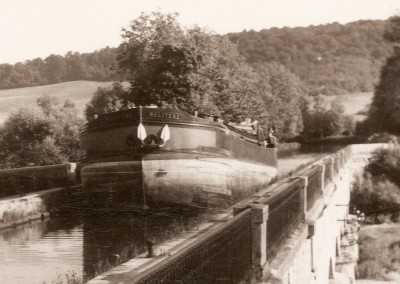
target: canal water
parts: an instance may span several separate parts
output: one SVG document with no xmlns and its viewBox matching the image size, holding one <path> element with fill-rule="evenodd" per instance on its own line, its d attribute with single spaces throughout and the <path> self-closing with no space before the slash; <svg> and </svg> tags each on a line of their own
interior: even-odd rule
<svg viewBox="0 0 400 284">
<path fill-rule="evenodd" d="M 0 283 L 32 284 L 53 283 L 80 283 L 72 281 L 79 280 L 86 281 L 114 266 L 124 262 L 138 254 L 146 251 L 146 241 L 150 240 L 155 243 L 159 243 L 193 226 L 203 218 L 205 214 L 210 214 L 214 212 L 182 208 L 163 207 L 149 213 L 137 212 L 107 212 L 107 214 L 96 214 L 72 213 L 58 217 L 53 217 L 49 220 L 36 222 L 5 231 L 0 231 Z M 284 153 L 280 158 L 278 164 L 281 175 L 285 175 L 299 167 L 309 163 L 336 149 L 311 149 L 295 150 Z"/>
<path fill-rule="evenodd" d="M 146 251 L 146 240 L 159 243 L 199 223 L 203 215 L 213 213 L 197 209 L 164 207 L 149 213 L 113 212 L 92 215 L 82 214 L 72 214 L 60 217 L 54 217 L 45 221 L 39 221 L 9 230 L 0 232 L 0 283 L 27 283 L 31 284 L 40 283 L 70 283 L 67 279 L 86 280 L 141 253 Z"/>
</svg>

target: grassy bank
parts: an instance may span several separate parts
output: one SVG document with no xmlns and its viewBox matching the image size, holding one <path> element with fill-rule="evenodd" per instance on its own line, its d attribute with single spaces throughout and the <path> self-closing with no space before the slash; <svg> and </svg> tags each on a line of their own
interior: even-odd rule
<svg viewBox="0 0 400 284">
<path fill-rule="evenodd" d="M 362 279 L 369 279 L 391 281 L 398 281 L 395 283 L 400 283 L 400 223 L 399 225 L 400 217 L 400 146 L 395 143 L 388 149 L 380 149 L 374 152 L 367 165 L 362 176 L 358 177 L 354 183 L 351 195 L 351 206 L 360 210 L 366 214 L 366 223 L 371 224 L 362 226 L 359 235 L 359 259 L 356 274 L 357 278 Z"/>
<path fill-rule="evenodd" d="M 356 275 L 358 279 L 370 279 L 390 281 L 400 281 L 400 224 L 389 224 L 384 224 L 363 226 L 360 231 L 359 236 L 359 259 L 358 266 L 356 270 Z"/>
</svg>

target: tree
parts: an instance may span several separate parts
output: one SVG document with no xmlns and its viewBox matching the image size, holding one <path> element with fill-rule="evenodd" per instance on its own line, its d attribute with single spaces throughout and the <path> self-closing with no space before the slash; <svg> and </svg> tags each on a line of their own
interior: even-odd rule
<svg viewBox="0 0 400 284">
<path fill-rule="evenodd" d="M 66 70 L 66 79 L 70 81 L 75 80 L 84 80 L 88 79 L 88 75 L 85 62 L 83 61 L 85 57 L 83 57 L 77 52 L 74 53 L 70 51 L 66 54 L 65 58 Z"/>
<path fill-rule="evenodd" d="M 126 88 L 119 82 L 115 82 L 111 87 L 102 88 L 98 88 L 90 102 L 86 104 L 85 112 L 85 116 L 88 121 L 90 121 L 103 114 L 124 109 L 135 106 L 131 103 L 131 105 L 126 99 L 128 92 Z"/>
<path fill-rule="evenodd" d="M 274 127 L 277 136 L 281 139 L 285 140 L 299 135 L 303 129 L 302 109 L 304 108 L 304 98 L 307 97 L 307 90 L 304 85 L 298 77 L 289 71 L 282 65 L 275 63 L 263 63 L 255 65 L 255 70 L 258 75 L 257 87 L 265 104 L 265 108 L 264 112 L 268 115 L 268 117 L 264 124 L 270 126 Z"/>
<path fill-rule="evenodd" d="M 145 76 L 136 76 L 136 79 L 131 81 L 131 99 L 135 105 L 146 105 L 155 104 L 159 106 L 167 105 L 189 111 L 190 99 L 191 90 L 193 86 L 189 76 L 190 74 L 197 65 L 196 59 L 192 55 L 189 49 L 182 47 L 177 47 L 166 44 L 160 52 L 159 58 L 153 59 L 149 62 L 149 66 Z"/>
<path fill-rule="evenodd" d="M 352 129 L 345 129 L 345 127 L 353 127 L 351 122 L 349 122 L 349 117 L 344 115 L 344 108 L 339 97 L 330 102 L 327 100 L 326 96 L 320 95 L 315 97 L 314 97 L 310 104 L 304 112 L 304 129 L 303 134 L 304 138 L 308 139 L 313 138 L 321 138 L 340 134 L 346 130 L 351 133 Z"/>
<path fill-rule="evenodd" d="M 373 132 L 382 132 L 386 131 L 395 134 L 400 134 L 400 83 L 398 79 L 400 75 L 400 37 L 398 33 L 400 29 L 400 17 L 398 16 L 390 18 L 384 34 L 385 40 L 392 44 L 394 51 L 392 56 L 388 58 L 384 66 L 381 71 L 379 84 L 376 87 L 369 114 L 368 121 Z"/>
<path fill-rule="evenodd" d="M 159 12 L 154 12 L 150 14 L 142 13 L 140 17 L 132 21 L 129 29 L 123 29 L 123 33 L 122 36 L 124 40 L 119 49 L 119 54 L 117 57 L 120 69 L 129 73 L 129 78 L 134 78 L 142 74 L 142 72 L 146 73 L 148 69 L 146 65 L 147 62 L 157 58 L 165 45 L 172 45 L 174 46 L 182 42 L 183 36 L 183 31 L 176 20 L 177 14 L 163 14 Z"/>
<path fill-rule="evenodd" d="M 37 105 L 41 108 L 42 112 L 46 115 L 46 119 L 50 122 L 51 129 L 51 133 L 50 137 L 54 140 L 55 145 L 58 146 L 60 153 L 65 156 L 71 161 L 75 161 L 78 159 L 79 143 L 79 128 L 85 121 L 79 116 L 74 104 L 67 99 L 62 105 L 57 101 L 46 95 L 44 95 L 37 99 Z"/>
<path fill-rule="evenodd" d="M 65 59 L 61 56 L 52 54 L 45 59 L 45 63 L 46 65 L 44 77 L 47 78 L 47 82 L 52 84 L 55 83 L 61 82 L 66 80 L 67 72 Z"/>
<path fill-rule="evenodd" d="M 241 57 L 235 45 L 230 42 L 228 38 L 208 33 L 198 27 L 185 31 L 177 24 L 176 14 L 167 14 L 153 13 L 149 15 L 142 14 L 138 19 L 133 21 L 129 30 L 124 30 L 124 41 L 121 45 L 118 58 L 120 69 L 127 72 L 131 83 L 130 94 L 126 100 L 137 105 L 146 105 L 155 104 L 159 106 L 167 106 L 180 109 L 189 112 L 196 110 L 221 115 L 228 120 L 237 120 L 250 115 L 259 115 L 263 103 L 254 87 L 255 72 L 245 62 Z"/>
<path fill-rule="evenodd" d="M 76 160 L 78 155 L 79 143 L 78 135 L 79 131 L 79 127 L 84 121 L 79 117 L 75 108 L 69 101 L 61 105 L 49 96 L 44 95 L 37 100 L 37 107 L 33 108 L 22 108 L 18 109 L 11 114 L 0 129 L 0 154 L 2 161 L 1 167 L 20 167 L 32 165 L 40 165 L 57 164 Z"/>
</svg>

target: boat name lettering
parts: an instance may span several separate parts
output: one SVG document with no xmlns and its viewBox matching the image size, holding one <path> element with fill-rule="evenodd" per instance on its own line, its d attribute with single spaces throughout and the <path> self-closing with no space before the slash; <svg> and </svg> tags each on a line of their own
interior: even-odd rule
<svg viewBox="0 0 400 284">
<path fill-rule="evenodd" d="M 172 119 L 177 119 L 177 120 L 181 118 L 181 116 L 180 114 L 170 113 L 153 112 L 149 112 L 149 116 L 153 118 L 157 118 Z"/>
</svg>

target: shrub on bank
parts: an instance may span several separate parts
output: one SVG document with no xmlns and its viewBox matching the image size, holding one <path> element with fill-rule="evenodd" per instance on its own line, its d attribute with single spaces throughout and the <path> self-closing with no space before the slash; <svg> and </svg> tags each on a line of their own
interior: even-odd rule
<svg viewBox="0 0 400 284">
<path fill-rule="evenodd" d="M 363 177 L 358 179 L 353 185 L 350 202 L 352 207 L 355 207 L 363 212 L 368 216 L 374 218 L 376 223 L 380 223 L 385 220 L 380 217 L 386 215 L 392 216 L 392 220 L 393 220 L 400 208 L 400 190 L 398 186 L 390 181 L 382 178 L 375 180 L 371 175 L 367 173 Z"/>
<path fill-rule="evenodd" d="M 353 185 L 351 196 L 351 205 L 364 212 L 367 216 L 375 218 L 375 222 L 380 223 L 386 219 L 381 216 L 389 216 L 394 221 L 399 221 L 400 203 L 400 146 L 396 143 L 387 149 L 379 149 L 375 151 L 370 159 L 369 163 L 366 167 L 362 177 L 359 177 Z"/>
<path fill-rule="evenodd" d="M 398 277 L 400 269 L 400 245 L 398 237 L 400 231 L 400 227 L 396 224 L 388 224 L 387 221 L 400 222 L 400 147 L 395 143 L 388 149 L 380 149 L 374 152 L 362 176 L 358 177 L 353 184 L 351 195 L 351 206 L 355 207 L 365 213 L 369 223 L 386 223 L 381 225 L 363 226 L 360 231 L 359 248 L 359 256 L 358 265 L 356 271 L 356 278 L 361 279 L 392 280 Z"/>
<path fill-rule="evenodd" d="M 379 149 L 373 153 L 372 157 L 370 160 L 370 162 L 366 168 L 366 172 L 371 174 L 371 175 L 375 181 L 383 181 L 387 179 L 394 183 L 398 186 L 400 186 L 400 147 L 397 143 L 392 145 L 389 149 Z"/>
<path fill-rule="evenodd" d="M 359 258 L 356 270 L 356 278 L 361 279 L 370 279 L 391 281 L 398 279 L 400 268 L 400 250 L 399 241 L 400 227 L 396 224 L 383 224 L 381 225 L 377 225 L 363 226 L 359 232 L 360 237 L 358 242 L 359 246 Z"/>
</svg>

